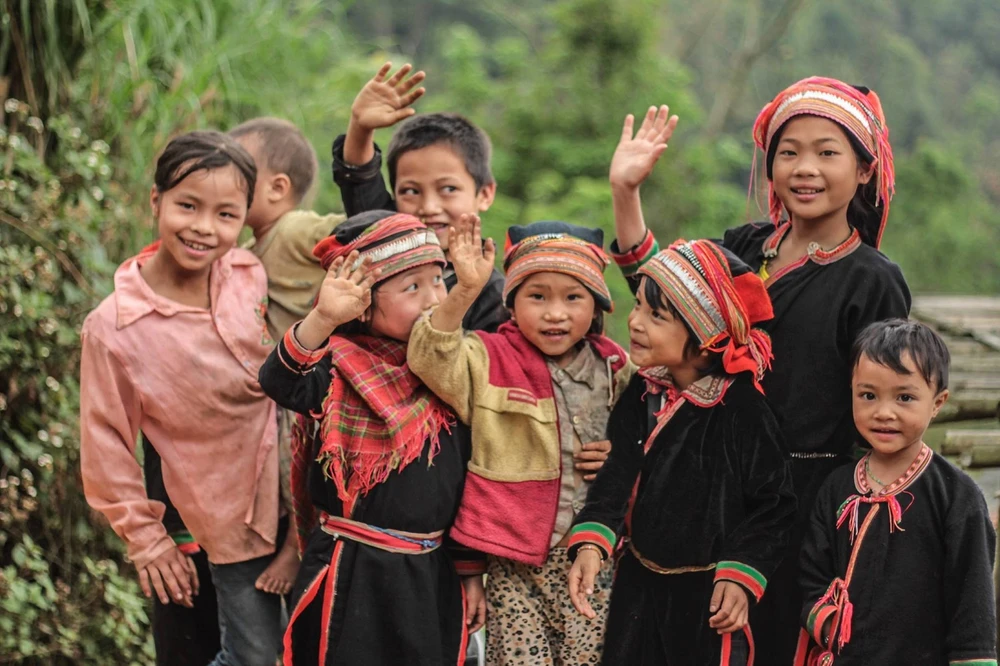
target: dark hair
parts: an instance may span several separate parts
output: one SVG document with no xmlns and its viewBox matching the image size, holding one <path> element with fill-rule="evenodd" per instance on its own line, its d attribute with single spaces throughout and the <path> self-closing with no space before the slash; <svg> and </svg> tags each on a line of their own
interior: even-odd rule
<svg viewBox="0 0 1000 666">
<path fill-rule="evenodd" d="M 902 355 L 908 353 L 923 379 L 939 392 L 947 388 L 950 362 L 950 354 L 943 340 L 933 329 L 920 322 L 897 318 L 870 324 L 859 335 L 852 348 L 852 368 L 856 368 L 862 355 L 875 363 L 888 368 L 899 374 L 907 375 L 912 374 L 903 364 Z"/>
<path fill-rule="evenodd" d="M 604 312 L 597 303 L 595 298 L 594 315 L 586 335 L 604 335 Z M 505 306 L 508 310 L 512 310 L 515 297 L 519 290 L 524 286 L 524 281 L 509 293 L 505 302 Z"/>
<path fill-rule="evenodd" d="M 684 354 L 685 358 L 697 356 L 701 351 L 701 343 L 692 328 L 666 296 L 657 282 L 646 275 L 644 283 L 643 296 L 650 308 L 669 313 L 672 317 L 681 321 L 688 334 L 688 338 L 684 348 Z M 701 370 L 707 375 L 724 374 L 721 352 L 708 352 L 709 363 Z"/>
<path fill-rule="evenodd" d="M 407 152 L 420 149 L 437 144 L 446 144 L 463 159 L 466 169 L 474 181 L 477 189 L 495 183 L 490 166 L 492 150 L 490 140 L 485 132 L 460 115 L 448 113 L 434 113 L 414 116 L 402 123 L 394 135 L 388 147 L 387 158 L 390 186 L 395 189 L 397 164 L 401 156 Z"/>
<path fill-rule="evenodd" d="M 154 176 L 154 184 L 161 195 L 175 187 L 188 176 L 197 171 L 218 169 L 231 165 L 235 166 L 241 176 L 246 187 L 248 210 L 252 202 L 257 172 L 253 157 L 231 137 L 217 131 L 193 131 L 175 138 L 169 142 L 158 159 Z"/>
<path fill-rule="evenodd" d="M 848 223 L 861 234 L 863 241 L 870 245 L 875 246 L 877 238 L 870 238 L 871 230 L 880 228 L 885 202 L 875 203 L 878 199 L 877 183 L 874 176 L 866 183 L 859 184 L 847 210 Z M 858 164 L 868 170 L 872 168 L 875 159 L 853 134 L 835 121 L 831 121 L 840 129 L 847 138 L 855 154 Z M 794 116 L 783 123 L 775 132 L 768 147 L 766 158 L 766 172 L 769 179 L 773 178 L 773 165 L 780 139 L 788 124 L 801 116 Z"/>
<path fill-rule="evenodd" d="M 229 135 L 236 139 L 252 136 L 257 139 L 257 150 L 263 166 L 276 173 L 288 175 L 297 204 L 302 201 L 314 183 L 318 168 L 317 156 L 313 148 L 298 127 L 286 120 L 270 117 L 262 117 L 246 121 L 229 131 Z"/>
</svg>

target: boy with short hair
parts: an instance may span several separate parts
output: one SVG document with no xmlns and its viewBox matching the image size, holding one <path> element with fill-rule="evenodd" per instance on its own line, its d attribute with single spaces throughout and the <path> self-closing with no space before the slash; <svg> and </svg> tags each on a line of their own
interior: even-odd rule
<svg viewBox="0 0 1000 666">
<path fill-rule="evenodd" d="M 340 188 L 346 214 L 350 216 L 369 210 L 386 209 L 415 215 L 435 232 L 448 257 L 448 229 L 457 224 L 462 214 L 482 214 L 492 205 L 496 191 L 496 184 L 490 168 L 491 144 L 485 132 L 460 115 L 444 113 L 418 115 L 401 123 L 389 145 L 387 159 L 391 193 L 387 188 L 380 172 L 382 155 L 374 140 L 374 130 L 393 125 L 415 114 L 412 104 L 423 95 L 425 89 L 416 87 L 424 78 L 423 71 L 406 78 L 412 68 L 408 63 L 387 79 L 392 63 L 385 63 L 359 93 L 353 104 L 351 118 L 346 135 L 338 136 L 333 145 L 333 178 Z M 509 317 L 502 299 L 503 275 L 494 269 L 489 281 L 463 320 L 464 329 L 493 331 Z M 449 262 L 444 274 L 446 289 L 451 290 L 458 281 Z"/>
<path fill-rule="evenodd" d="M 853 411 L 856 428 L 873 449 L 856 464 L 835 470 L 820 489 L 802 551 L 800 579 L 806 601 L 802 614 L 803 624 L 795 665 L 939 664 L 996 665 L 996 628 L 992 576 L 995 548 L 994 530 L 982 492 L 968 476 L 922 442 L 929 423 L 947 401 L 949 353 L 940 337 L 928 327 L 915 321 L 896 319 L 871 324 L 860 335 L 853 348 Z"/>
</svg>

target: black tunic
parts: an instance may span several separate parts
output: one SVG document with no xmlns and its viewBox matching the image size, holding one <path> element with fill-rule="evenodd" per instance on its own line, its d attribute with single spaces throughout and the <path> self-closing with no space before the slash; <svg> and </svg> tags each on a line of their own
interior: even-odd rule
<svg viewBox="0 0 1000 666">
<path fill-rule="evenodd" d="M 630 547 L 623 552 L 613 587 L 603 664 L 718 664 L 722 639 L 709 626 L 709 604 L 716 578 L 728 578 L 724 565 L 750 567 L 766 580 L 777 563 L 796 511 L 788 464 L 777 422 L 766 401 L 745 374 L 734 379 L 719 402 L 723 379 L 708 377 L 698 381 L 682 394 L 684 401 L 662 426 L 645 454 L 643 449 L 652 431 L 649 415 L 650 403 L 660 400 L 646 394 L 645 380 L 635 375 L 611 415 L 608 428 L 613 449 L 588 494 L 586 505 L 575 524 L 598 523 L 621 534 L 635 480 L 639 485 L 630 518 L 631 545 L 646 560 L 661 568 L 700 567 L 702 571 L 678 574 L 655 573 L 641 563 Z M 747 589 L 752 604 L 756 594 L 752 584 Z"/>
<path fill-rule="evenodd" d="M 451 547 L 444 546 L 425 554 L 397 554 L 343 539 L 339 554 L 326 664 L 339 666 L 387 664 L 411 664 L 427 666 L 462 663 L 466 643 L 463 594 Z M 426 446 L 421 456 L 358 500 L 350 519 L 399 532 L 430 533 L 450 527 L 457 511 L 471 449 L 469 428 L 458 423 L 440 433 L 440 450 L 428 467 Z M 298 372 L 285 366 L 275 349 L 260 370 L 260 382 L 265 392 L 283 407 L 300 413 L 319 412 L 328 388 L 331 364 L 327 355 L 310 371 L 300 368 Z M 316 665 L 319 653 L 324 588 L 291 627 L 293 663 Z M 291 596 L 293 609 L 318 573 L 330 563 L 337 541 L 318 527 L 311 533 Z M 309 492 L 316 509 L 337 516 L 344 515 L 335 485 L 325 478 L 318 463 L 309 466 Z M 319 453 L 320 439 L 314 439 L 314 451 Z"/>
<path fill-rule="evenodd" d="M 343 159 L 344 135 L 340 135 L 335 140 L 332 147 L 333 159 L 332 163 L 333 179 L 340 189 L 345 212 L 349 216 L 372 210 L 397 210 L 396 203 L 381 174 L 382 153 L 376 144 L 373 159 L 368 164 L 359 166 L 348 165 Z M 462 327 L 466 330 L 481 330 L 493 332 L 503 323 L 509 319 L 509 314 L 503 303 L 502 296 L 504 285 L 504 275 L 494 268 L 487 283 L 463 318 Z M 445 275 L 445 287 L 449 291 L 458 283 L 454 271 L 448 270 Z"/>
<path fill-rule="evenodd" d="M 853 607 L 849 640 L 839 653 L 836 646 L 841 631 L 834 631 L 833 653 L 835 666 L 886 664 L 941 666 L 956 662 L 981 665 L 996 664 L 996 629 L 992 577 L 995 546 L 994 531 L 982 493 L 971 479 L 946 460 L 926 448 L 913 467 L 884 494 L 896 498 L 903 513 L 897 528 L 890 531 L 890 506 L 885 503 L 858 505 L 858 533 L 852 546 L 850 520 L 837 529 L 838 509 L 852 496 L 872 497 L 864 476 L 863 462 L 842 467 L 829 476 L 819 492 L 801 554 L 801 582 L 805 598 L 801 617 L 803 625 L 814 622 L 814 611 L 822 616 L 834 605 L 827 603 L 814 607 L 837 577 L 845 580 L 852 550 L 858 551 L 847 591 Z M 878 510 L 870 525 L 863 531 L 867 516 Z"/>
<path fill-rule="evenodd" d="M 765 391 L 778 416 L 785 441 L 792 456 L 792 477 L 799 505 L 798 518 L 783 561 L 771 579 L 769 592 L 752 616 L 761 655 L 777 664 L 788 664 L 794 654 L 801 596 L 797 586 L 798 552 L 816 492 L 829 472 L 848 461 L 859 440 L 852 417 L 850 349 L 859 333 L 870 323 L 896 317 L 907 318 L 912 299 L 900 269 L 880 252 L 853 237 L 831 252 L 821 252 L 771 277 L 767 284 L 775 318 L 759 325 L 771 335 L 774 355 L 772 370 L 762 379 Z M 757 272 L 765 259 L 765 243 L 775 248 L 781 237 L 771 223 L 755 223 L 727 230 L 721 243 Z"/>
</svg>

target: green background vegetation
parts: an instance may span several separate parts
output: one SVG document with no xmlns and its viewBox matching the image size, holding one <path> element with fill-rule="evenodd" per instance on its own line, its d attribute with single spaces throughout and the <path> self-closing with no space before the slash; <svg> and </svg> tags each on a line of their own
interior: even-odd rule
<svg viewBox="0 0 1000 666">
<path fill-rule="evenodd" d="M 0 224 L 0 663 L 151 664 L 146 606 L 117 539 L 83 502 L 78 475 L 78 333 L 83 317 L 110 289 L 114 266 L 156 235 L 146 204 L 155 155 L 175 133 L 202 127 L 228 128 L 255 115 L 278 115 L 299 124 L 315 144 L 322 166 L 313 206 L 320 211 L 341 209 L 328 169 L 329 142 L 345 128 L 354 94 L 386 58 L 413 62 L 428 73 L 421 111 L 452 110 L 466 114 L 491 133 L 499 195 L 484 223 L 497 240 L 509 224 L 557 218 L 612 230 L 607 170 L 624 114 L 667 102 L 682 119 L 667 154 L 643 190 L 647 219 L 660 238 L 718 236 L 725 228 L 759 216 L 747 190 L 753 154 L 749 131 L 759 107 L 788 83 L 816 73 L 877 89 L 886 110 L 896 153 L 897 189 L 883 250 L 902 267 L 914 292 L 997 292 L 1000 288 L 1000 40 L 1000 6 L 993 0 L 840 0 L 702 0 L 550 0 L 540 1 L 373 0 L 362 4 L 299 0 L 0 0 Z M 621 339 L 629 299 L 624 284 L 612 269 L 609 274 L 619 306 L 610 328 Z"/>
</svg>

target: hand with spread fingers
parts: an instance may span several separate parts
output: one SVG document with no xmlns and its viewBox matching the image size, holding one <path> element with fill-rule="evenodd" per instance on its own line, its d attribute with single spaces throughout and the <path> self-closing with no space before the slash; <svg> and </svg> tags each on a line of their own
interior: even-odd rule
<svg viewBox="0 0 1000 666">
<path fill-rule="evenodd" d="M 612 187 L 633 190 L 638 188 L 651 173 L 657 161 L 666 149 L 678 121 L 678 116 L 669 116 L 669 106 L 664 106 L 649 108 L 638 131 L 633 135 L 634 117 L 630 114 L 626 116 L 620 141 L 613 156 L 609 176 Z"/>
<path fill-rule="evenodd" d="M 392 62 L 386 62 L 375 75 L 362 89 L 353 102 L 351 121 L 363 130 L 373 130 L 391 126 L 416 113 L 412 106 L 425 92 L 424 87 L 416 87 L 425 79 L 425 73 L 420 71 L 407 78 L 413 66 L 405 63 L 395 74 L 387 78 L 392 66 Z"/>
<path fill-rule="evenodd" d="M 314 308 L 294 330 L 294 334 L 299 343 L 308 349 L 317 349 L 323 345 L 338 326 L 363 316 L 371 305 L 371 290 L 380 273 L 378 269 L 372 270 L 370 257 L 361 258 L 357 251 L 353 251 L 346 257 L 339 257 L 333 261 L 321 285 Z"/>
<path fill-rule="evenodd" d="M 459 284 L 464 288 L 478 292 L 486 285 L 493 270 L 496 251 L 494 242 L 490 238 L 483 244 L 480 218 L 475 215 L 463 214 L 460 218 L 458 225 L 449 229 L 449 254 Z"/>
</svg>

